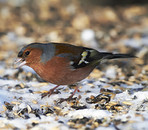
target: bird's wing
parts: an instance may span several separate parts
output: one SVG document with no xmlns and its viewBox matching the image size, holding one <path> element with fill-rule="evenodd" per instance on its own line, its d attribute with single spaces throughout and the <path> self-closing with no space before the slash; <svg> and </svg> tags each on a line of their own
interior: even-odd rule
<svg viewBox="0 0 148 130">
<path fill-rule="evenodd" d="M 66 45 L 62 46 L 62 45 L 60 46 L 59 44 L 56 46 L 57 50 L 55 54 L 56 54 L 56 56 L 60 57 L 64 57 L 68 59 L 72 68 L 75 69 L 84 67 L 88 65 L 94 64 L 97 60 L 98 62 L 98 54 L 99 52 L 93 49 L 82 47 L 70 45 L 65 44 L 67 45 L 65 46 Z"/>
</svg>

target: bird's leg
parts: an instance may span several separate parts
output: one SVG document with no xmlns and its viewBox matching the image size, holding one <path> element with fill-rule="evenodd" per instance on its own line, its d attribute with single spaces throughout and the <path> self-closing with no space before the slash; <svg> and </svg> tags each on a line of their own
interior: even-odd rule
<svg viewBox="0 0 148 130">
<path fill-rule="evenodd" d="M 59 102 L 57 103 L 61 103 L 65 101 L 69 101 L 73 99 L 72 98 L 76 92 L 77 91 L 79 91 L 78 87 L 79 88 L 78 86 L 77 86 L 74 91 L 69 97 L 64 99 L 65 98 L 61 98 Z"/>
<path fill-rule="evenodd" d="M 52 94 L 53 94 L 54 90 L 60 86 L 61 85 L 57 85 L 57 86 L 49 90 L 48 92 L 44 93 L 41 94 L 41 98 L 43 98 L 48 95 L 49 98 Z"/>
<path fill-rule="evenodd" d="M 76 92 L 76 90 L 77 92 L 79 87 L 77 85 L 74 91 L 67 99 L 67 100 L 71 100 L 74 95 Z"/>
</svg>

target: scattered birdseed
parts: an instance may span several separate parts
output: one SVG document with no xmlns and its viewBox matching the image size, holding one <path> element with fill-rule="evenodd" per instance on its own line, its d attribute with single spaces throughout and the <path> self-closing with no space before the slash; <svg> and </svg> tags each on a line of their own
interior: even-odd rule
<svg viewBox="0 0 148 130">
<path fill-rule="evenodd" d="M 148 20 L 147 15 L 148 9 L 147 4 L 140 1 L 140 5 L 137 3 L 131 6 L 127 1 L 125 4 L 129 6 L 123 6 L 125 2 L 116 2 L 116 11 L 108 2 L 102 1 L 108 6 L 105 9 L 101 1 L 94 2 L 94 1 L 85 2 L 81 1 L 73 1 L 69 2 L 65 0 L 36 1 L 30 2 L 26 0 L 6 0 L 0 0 L 0 77 L 0 129 L 5 130 L 9 129 L 18 130 L 24 130 L 57 129 L 78 129 L 93 130 L 91 129 L 135 130 L 148 129 L 147 121 L 148 113 L 148 39 Z M 54 94 L 41 99 L 41 94 L 48 91 L 51 88 L 56 86 L 42 80 L 31 68 L 24 66 L 23 68 L 15 69 L 12 64 L 13 64 L 17 56 L 18 50 L 24 46 L 35 41 L 39 42 L 60 41 L 64 42 L 65 41 L 77 45 L 89 46 L 101 51 L 132 54 L 138 57 L 134 59 L 111 60 L 101 64 L 84 80 L 79 85 L 79 90 L 71 100 L 63 100 L 66 98 L 72 93 L 76 85 L 62 86 L 53 92 Z"/>
</svg>

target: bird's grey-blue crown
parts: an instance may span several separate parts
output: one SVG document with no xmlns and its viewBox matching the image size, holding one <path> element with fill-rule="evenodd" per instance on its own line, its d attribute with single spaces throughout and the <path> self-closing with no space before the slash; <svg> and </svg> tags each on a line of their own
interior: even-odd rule
<svg viewBox="0 0 148 130">
<path fill-rule="evenodd" d="M 19 53 L 18 52 L 18 57 L 22 57 L 25 50 L 30 47 L 31 48 L 37 48 L 42 50 L 41 61 L 42 62 L 44 63 L 51 59 L 54 55 L 55 51 L 55 48 L 53 44 L 49 43 L 30 43 L 32 44 L 27 45 L 21 49 Z"/>
</svg>

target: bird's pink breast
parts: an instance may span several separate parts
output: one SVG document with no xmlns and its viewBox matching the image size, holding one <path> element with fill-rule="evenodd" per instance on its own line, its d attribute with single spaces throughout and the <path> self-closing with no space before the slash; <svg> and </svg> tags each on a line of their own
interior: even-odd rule
<svg viewBox="0 0 148 130">
<path fill-rule="evenodd" d="M 51 60 L 44 64 L 43 63 L 39 63 L 38 65 L 33 66 L 33 65 L 29 67 L 32 67 L 43 80 L 44 78 L 44 80 L 57 85 L 70 85 L 82 80 L 88 76 L 94 68 L 92 65 L 91 67 L 89 66 L 77 69 L 71 69 L 70 65 L 70 61 L 69 61 L 62 57 L 55 57 L 51 59 Z"/>
</svg>

